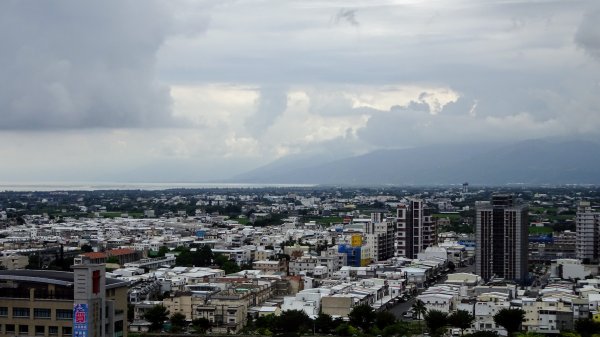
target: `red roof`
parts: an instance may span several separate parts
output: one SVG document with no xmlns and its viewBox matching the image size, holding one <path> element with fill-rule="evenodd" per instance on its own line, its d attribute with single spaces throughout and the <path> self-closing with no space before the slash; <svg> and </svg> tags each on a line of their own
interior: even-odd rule
<svg viewBox="0 0 600 337">
<path fill-rule="evenodd" d="M 107 252 L 108 255 L 111 256 L 116 256 L 123 255 L 134 254 L 136 251 L 132 249 L 129 249 L 125 248 L 123 249 L 114 249 Z"/>
<path fill-rule="evenodd" d="M 82 254 L 82 255 L 90 259 L 99 259 L 106 258 L 107 256 L 105 253 L 101 252 L 89 252 L 87 253 Z"/>
</svg>

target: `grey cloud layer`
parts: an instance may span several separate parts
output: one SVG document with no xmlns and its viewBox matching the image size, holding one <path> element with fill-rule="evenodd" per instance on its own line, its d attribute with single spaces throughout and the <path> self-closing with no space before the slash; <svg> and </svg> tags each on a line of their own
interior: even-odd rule
<svg viewBox="0 0 600 337">
<path fill-rule="evenodd" d="M 592 56 L 596 58 L 600 62 L 600 29 L 598 29 L 598 24 L 600 21 L 600 5 L 596 5 L 595 7 L 585 14 L 581 24 L 578 29 L 575 39 L 576 43 Z"/>
<path fill-rule="evenodd" d="M 0 129 L 72 128 L 87 127 L 129 127 L 161 125 L 170 123 L 170 110 L 171 100 L 168 87 L 159 83 L 155 77 L 154 68 L 156 52 L 163 42 L 170 23 L 162 8 L 155 1 L 144 1 L 142 6 L 139 1 L 102 1 L 98 2 L 64 1 L 54 2 L 9 0 L 0 2 L 0 42 L 2 46 L 0 61 Z"/>
<path fill-rule="evenodd" d="M 600 128 L 600 51 L 599 8 L 596 0 L 551 1 L 481 0 L 432 1 L 360 0 L 202 1 L 122 1 L 82 2 L 70 0 L 53 3 L 11 0 L 0 2 L 0 77 L 0 135 L 2 140 L 25 139 L 41 129 L 69 128 L 82 137 L 63 142 L 64 130 L 51 130 L 35 139 L 71 150 L 83 158 L 97 143 L 111 149 L 102 156 L 130 166 L 146 157 L 158 162 L 190 157 L 201 171 L 227 175 L 225 165 L 216 164 L 226 154 L 233 158 L 245 156 L 240 165 L 258 165 L 288 153 L 349 153 L 387 147 L 405 147 L 414 145 L 532 138 L 536 137 L 598 135 Z M 409 106 L 387 99 L 375 105 L 379 88 L 419 87 L 425 94 L 420 99 L 418 91 Z M 426 88 L 446 88 L 461 96 L 432 115 Z M 29 142 L 28 148 L 0 147 L 6 158 L 34 157 L 39 145 Z M 112 134 L 112 128 L 138 128 L 134 134 Z M 180 119 L 188 118 L 187 128 L 172 117 L 172 110 Z M 89 148 L 74 151 L 87 138 Z M 138 127 L 158 127 L 149 131 Z"/>
</svg>

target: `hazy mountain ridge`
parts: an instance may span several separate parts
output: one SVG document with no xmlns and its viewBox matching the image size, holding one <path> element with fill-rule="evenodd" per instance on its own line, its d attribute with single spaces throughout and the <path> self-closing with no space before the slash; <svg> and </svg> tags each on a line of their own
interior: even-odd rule
<svg viewBox="0 0 600 337">
<path fill-rule="evenodd" d="M 467 181 L 473 184 L 499 184 L 516 183 L 539 184 L 600 184 L 600 145 L 594 142 L 584 141 L 569 141 L 555 142 L 543 140 L 529 140 L 510 144 L 446 145 L 394 150 L 379 150 L 359 156 L 339 159 L 328 162 L 324 159 L 311 165 L 305 160 L 301 164 L 294 160 L 266 166 L 235 177 L 230 181 L 254 183 L 301 183 L 334 184 L 453 184 Z"/>
</svg>

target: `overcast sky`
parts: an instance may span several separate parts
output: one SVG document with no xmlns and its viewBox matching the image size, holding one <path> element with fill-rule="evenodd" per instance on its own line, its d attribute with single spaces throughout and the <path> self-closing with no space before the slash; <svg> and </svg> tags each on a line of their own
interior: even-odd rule
<svg viewBox="0 0 600 337">
<path fill-rule="evenodd" d="M 82 2 L 77 0 L 56 2 L 8 0 L 0 2 L 0 181 L 132 180 L 161 181 L 193 180 L 201 182 L 230 176 L 283 157 L 298 154 L 353 155 L 381 148 L 399 148 L 430 144 L 505 141 L 547 137 L 600 139 L 600 6 L 598 1 L 506 0 L 330 0 L 106 1 Z"/>
</svg>

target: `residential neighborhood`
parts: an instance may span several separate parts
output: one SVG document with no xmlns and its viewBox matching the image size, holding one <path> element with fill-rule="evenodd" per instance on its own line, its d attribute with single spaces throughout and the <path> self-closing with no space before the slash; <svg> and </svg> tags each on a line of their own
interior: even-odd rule
<svg viewBox="0 0 600 337">
<path fill-rule="evenodd" d="M 266 316 L 272 317 L 298 312 L 313 320 L 325 315 L 351 326 L 353 311 L 368 307 L 375 313 L 390 312 L 403 324 L 417 323 L 433 313 L 448 316 L 460 312 L 467 312 L 474 319 L 462 332 L 491 331 L 505 336 L 509 331 L 494 318 L 504 309 L 523 310 L 522 331 L 549 334 L 574 331 L 579 320 L 600 320 L 600 279 L 598 275 L 598 239 L 590 240 L 587 231 L 598 236 L 599 216 L 594 210 L 600 203 L 599 190 L 550 188 L 544 190 L 472 188 L 466 184 L 455 187 L 422 189 L 304 189 L 274 190 L 42 192 L 38 193 L 0 192 L 2 221 L 0 263 L 6 273 L 23 269 L 71 271 L 74 266 L 103 265 L 108 279 L 128 284 L 126 329 L 132 334 L 157 331 L 149 313 L 163 306 L 170 315 L 183 318 L 183 326 L 161 325 L 158 330 L 190 331 L 203 321 L 205 333 L 222 334 L 250 333 L 267 329 L 259 326 Z M 515 222 L 527 234 L 523 239 L 517 236 L 502 246 L 509 253 L 513 241 L 524 240 L 525 276 L 509 272 L 507 263 L 487 274 L 485 266 L 494 264 L 496 260 L 480 263 L 489 253 L 477 235 L 488 226 L 494 231 L 494 223 L 482 221 L 491 206 L 506 213 L 518 206 L 524 213 L 523 223 Z M 501 249 L 495 241 L 489 251 Z M 448 325 L 444 333 L 457 332 Z"/>
</svg>

